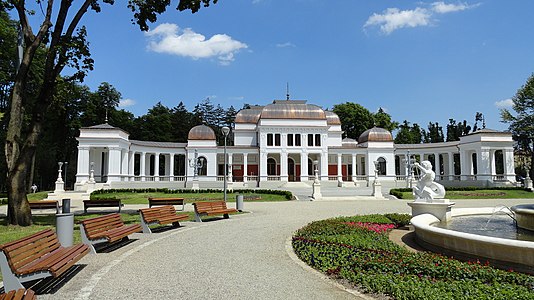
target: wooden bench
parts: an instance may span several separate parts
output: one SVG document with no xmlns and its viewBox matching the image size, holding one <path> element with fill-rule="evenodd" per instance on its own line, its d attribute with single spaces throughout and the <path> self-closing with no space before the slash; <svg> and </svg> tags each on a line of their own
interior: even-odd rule
<svg viewBox="0 0 534 300">
<path fill-rule="evenodd" d="M 117 207 L 120 214 L 121 210 L 122 205 L 123 206 L 120 199 L 117 199 L 112 198 L 108 199 L 101 199 L 83 200 L 84 207 L 84 211 L 85 215 L 87 213 L 87 209 L 91 207 Z"/>
<path fill-rule="evenodd" d="M 23 289 L 20 289 L 16 290 L 12 290 L 6 293 L 4 293 L 0 294 L 0 300 L 35 300 L 36 296 L 34 291 L 30 289 L 27 290 Z"/>
<path fill-rule="evenodd" d="M 80 222 L 80 230 L 82 241 L 85 244 L 89 246 L 90 253 L 96 254 L 96 251 L 93 245 L 103 243 L 114 243 L 124 239 L 128 239 L 128 235 L 142 231 L 141 224 L 124 225 L 119 213 L 114 213 L 98 217 L 87 219 Z"/>
<path fill-rule="evenodd" d="M 229 213 L 237 212 L 237 209 L 227 209 L 226 202 L 222 201 L 213 201 L 209 202 L 197 202 L 193 203 L 195 214 L 195 222 L 202 222 L 200 216 L 205 215 L 209 216 L 212 215 L 220 215 L 222 214 L 225 219 L 229 219 Z"/>
<path fill-rule="evenodd" d="M 61 246 L 55 232 L 51 229 L 47 229 L 21 239 L 0 245 L 0 266 L 2 273 L 5 292 L 24 288 L 21 282 L 25 282 L 52 276 L 56 278 L 66 271 L 89 252 L 88 247 L 83 244 L 79 244 L 68 247 Z"/>
<path fill-rule="evenodd" d="M 184 211 L 185 205 L 185 203 L 184 198 L 158 198 L 150 197 L 149 199 L 148 197 L 149 205 L 149 209 L 153 206 L 172 205 L 182 205 L 182 207 L 181 211 Z"/>
<path fill-rule="evenodd" d="M 59 201 L 57 200 L 41 200 L 37 201 L 29 201 L 30 210 L 31 209 L 56 209 L 56 213 L 60 213 L 60 208 Z"/>
<path fill-rule="evenodd" d="M 190 216 L 186 214 L 176 214 L 176 209 L 171 205 L 166 206 L 161 206 L 152 208 L 140 209 L 141 225 L 144 233 L 152 233 L 152 232 L 149 226 L 152 225 L 158 224 L 160 225 L 171 224 L 176 227 L 180 227 L 179 221 L 187 220 Z"/>
</svg>

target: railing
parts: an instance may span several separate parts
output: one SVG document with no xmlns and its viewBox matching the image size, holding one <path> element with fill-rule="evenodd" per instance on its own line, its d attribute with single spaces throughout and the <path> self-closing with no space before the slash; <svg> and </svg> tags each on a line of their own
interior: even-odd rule
<svg viewBox="0 0 534 300">
<path fill-rule="evenodd" d="M 335 176 L 328 176 L 328 181 L 337 181 L 338 180 L 338 176 L 337 175 Z"/>
<path fill-rule="evenodd" d="M 174 181 L 182 181 L 182 182 L 186 180 L 186 177 L 184 176 L 174 176 Z"/>
<path fill-rule="evenodd" d="M 250 175 L 247 177 L 247 181 L 258 181 L 258 178 L 260 178 L 256 175 Z"/>
<path fill-rule="evenodd" d="M 506 177 L 504 175 L 500 174 L 498 175 L 493 175 L 493 181 L 499 181 L 503 182 L 506 181 Z"/>
<path fill-rule="evenodd" d="M 267 181 L 279 181 L 281 180 L 280 177 L 281 176 L 268 176 L 267 179 Z"/>
</svg>

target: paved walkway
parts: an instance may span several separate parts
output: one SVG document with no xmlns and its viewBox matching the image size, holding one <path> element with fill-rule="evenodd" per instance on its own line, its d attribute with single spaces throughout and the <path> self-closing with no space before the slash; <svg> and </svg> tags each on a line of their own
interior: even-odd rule
<svg viewBox="0 0 534 300">
<path fill-rule="evenodd" d="M 229 219 L 202 223 L 184 222 L 182 228 L 151 234 L 133 234 L 135 241 L 113 252 L 87 256 L 80 262 L 86 266 L 54 294 L 39 295 L 39 299 L 135 299 L 139 298 L 180 299 L 369 299 L 364 295 L 356 295 L 339 287 L 306 267 L 292 255 L 289 239 L 294 231 L 312 221 L 344 215 L 396 212 L 410 213 L 406 200 L 374 200 L 259 202 L 245 204 L 245 209 L 251 213 L 233 216 Z M 458 200 L 456 207 L 494 206 L 505 203 L 509 205 L 528 202 L 528 200 Z M 186 205 L 190 210 L 192 205 Z"/>
</svg>

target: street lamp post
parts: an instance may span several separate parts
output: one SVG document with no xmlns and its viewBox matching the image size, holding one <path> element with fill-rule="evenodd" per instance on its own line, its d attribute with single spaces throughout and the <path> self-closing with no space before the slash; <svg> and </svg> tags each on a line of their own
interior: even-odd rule
<svg viewBox="0 0 534 300">
<path fill-rule="evenodd" d="M 227 199 L 227 175 L 228 171 L 227 162 L 227 137 L 230 131 L 229 127 L 225 126 L 221 129 L 224 136 L 224 178 L 223 182 L 224 188 L 223 186 L 224 196 L 224 200 L 226 203 Z"/>
</svg>

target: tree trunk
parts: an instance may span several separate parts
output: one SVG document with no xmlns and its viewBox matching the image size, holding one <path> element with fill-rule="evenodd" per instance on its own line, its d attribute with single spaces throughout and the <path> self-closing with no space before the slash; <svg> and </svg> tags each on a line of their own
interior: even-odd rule
<svg viewBox="0 0 534 300">
<path fill-rule="evenodd" d="M 32 224 L 31 211 L 27 199 L 27 173 L 31 166 L 32 155 L 24 155 L 19 158 L 18 166 L 8 174 L 7 182 L 8 192 L 8 223 L 13 225 L 28 226 Z"/>
</svg>

